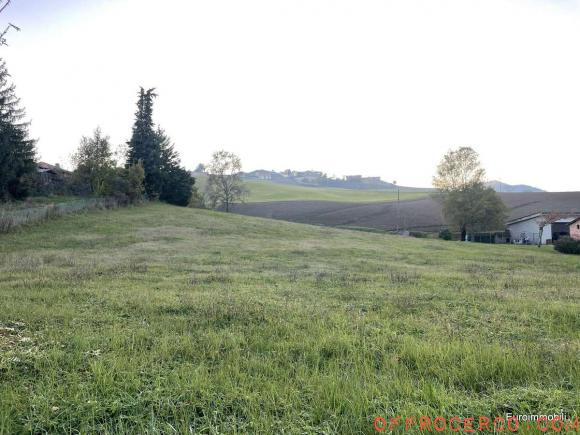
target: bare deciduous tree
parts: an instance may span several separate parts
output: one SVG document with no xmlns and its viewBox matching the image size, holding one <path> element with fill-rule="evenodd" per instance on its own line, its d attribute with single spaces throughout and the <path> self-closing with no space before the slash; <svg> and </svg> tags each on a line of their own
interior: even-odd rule
<svg viewBox="0 0 580 435">
<path fill-rule="evenodd" d="M 232 204 L 243 201 L 246 191 L 240 176 L 241 168 L 241 161 L 238 155 L 222 150 L 213 153 L 211 162 L 205 167 L 208 174 L 208 179 L 206 187 L 206 194 L 208 201 L 212 208 L 223 207 L 227 213 L 230 211 Z"/>
<path fill-rule="evenodd" d="M 0 13 L 1 13 L 10 5 L 11 1 L 12 0 L 4 0 L 6 1 L 0 2 Z"/>
<path fill-rule="evenodd" d="M 555 212 L 551 212 L 546 214 L 543 214 L 536 219 L 536 223 L 538 224 L 539 230 L 539 234 L 538 247 L 541 247 L 542 242 L 543 234 L 545 227 L 551 224 L 563 216 L 559 213 Z"/>
<path fill-rule="evenodd" d="M 0 33 L 0 46 L 8 45 L 5 37 L 8 32 L 12 29 L 15 29 L 16 31 L 20 31 L 20 28 L 15 25 L 11 23 L 10 22 L 2 33 Z M 12 0 L 6 0 L 2 2 L 0 2 L 0 14 L 10 5 L 11 1 Z"/>
</svg>

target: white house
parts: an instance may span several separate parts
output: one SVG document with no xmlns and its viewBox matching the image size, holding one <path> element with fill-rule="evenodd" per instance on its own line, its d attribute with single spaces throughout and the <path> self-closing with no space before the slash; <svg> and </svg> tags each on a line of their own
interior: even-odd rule
<svg viewBox="0 0 580 435">
<path fill-rule="evenodd" d="M 511 239 L 513 243 L 530 244 L 538 244 L 540 236 L 540 223 L 547 218 L 550 213 L 544 213 L 540 212 L 512 220 L 507 222 L 506 226 L 511 235 Z M 573 213 L 568 217 L 563 217 L 567 214 L 561 213 L 557 213 L 562 218 L 556 219 L 545 225 L 542 234 L 541 244 L 547 244 L 552 243 L 552 241 L 564 235 L 569 235 L 568 228 L 571 222 L 575 221 L 578 215 Z"/>
<path fill-rule="evenodd" d="M 539 240 L 540 230 L 540 222 L 545 213 L 537 213 L 535 214 L 526 216 L 516 219 L 507 222 L 506 226 L 511 235 L 511 239 L 513 243 L 530 244 L 537 244 Z M 541 244 L 545 244 L 552 240 L 552 236 L 551 225 L 548 224 L 544 227 Z"/>
</svg>

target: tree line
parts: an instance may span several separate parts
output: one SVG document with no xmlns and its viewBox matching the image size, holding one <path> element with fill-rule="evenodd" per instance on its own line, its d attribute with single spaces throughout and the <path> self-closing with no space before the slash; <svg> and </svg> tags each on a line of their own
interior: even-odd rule
<svg viewBox="0 0 580 435">
<path fill-rule="evenodd" d="M 143 198 L 156 199 L 176 205 L 185 206 L 189 204 L 195 180 L 181 164 L 180 159 L 169 137 L 161 127 L 156 126 L 153 120 L 153 102 L 156 96 L 154 88 L 146 90 L 140 87 L 131 139 L 126 143 L 126 147 L 118 158 L 122 166 L 118 166 L 114 156 L 109 137 L 103 134 L 100 128 L 96 129 L 91 137 L 83 137 L 78 148 L 72 157 L 74 168 L 71 184 L 72 192 L 78 195 L 113 196 L 130 203 L 136 202 Z"/>
<path fill-rule="evenodd" d="M 92 196 L 112 196 L 125 203 L 134 203 L 144 199 L 159 200 L 176 205 L 215 208 L 231 212 L 232 205 L 243 200 L 247 192 L 240 177 L 241 162 L 239 157 L 226 151 L 215 152 L 210 163 L 205 168 L 206 176 L 204 192 L 199 192 L 195 185 L 195 180 L 181 164 L 180 157 L 167 133 L 153 121 L 154 102 L 157 95 L 154 89 L 140 88 L 131 138 L 126 144 L 126 150 L 115 160 L 110 140 L 98 127 L 90 137 L 83 137 L 72 159 L 74 170 L 68 186 L 72 194 Z M 475 151 L 467 146 L 446 154 L 437 169 L 433 184 L 439 191 L 445 217 L 450 226 L 460 232 L 462 240 L 479 231 L 497 230 L 503 228 L 506 214 L 505 206 L 494 190 L 484 185 L 485 172 Z M 16 200 L 28 197 L 37 185 L 36 156 L 36 141 L 30 138 L 29 126 L 4 61 L 0 59 L 0 201 Z"/>
<path fill-rule="evenodd" d="M 161 201 L 180 206 L 210 207 L 230 211 L 232 204 L 243 199 L 245 190 L 239 174 L 241 170 L 241 161 L 235 154 L 224 151 L 214 152 L 211 162 L 206 166 L 207 178 L 204 192 L 199 192 L 189 171 L 182 166 L 180 157 L 167 133 L 153 121 L 154 102 L 157 95 L 154 89 L 140 88 L 131 137 L 120 152 L 115 153 L 109 136 L 103 133 L 100 128 L 96 128 L 91 136 L 82 137 L 78 147 L 71 157 L 74 170 L 58 192 L 84 196 L 113 197 L 126 204 L 135 203 L 144 199 Z M 10 78 L 5 62 L 0 59 L 0 202 L 23 199 L 33 194 L 46 194 L 40 181 L 36 163 L 36 140 L 29 138 L 29 123 L 24 120 L 25 114 Z"/>
</svg>

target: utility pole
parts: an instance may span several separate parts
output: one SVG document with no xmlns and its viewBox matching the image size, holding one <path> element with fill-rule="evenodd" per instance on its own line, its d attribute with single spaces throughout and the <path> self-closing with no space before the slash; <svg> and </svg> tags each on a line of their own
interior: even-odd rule
<svg viewBox="0 0 580 435">
<path fill-rule="evenodd" d="M 394 179 L 393 184 L 397 189 L 397 204 L 396 208 L 397 212 L 396 211 L 397 219 L 396 217 L 397 222 L 396 223 L 397 233 L 399 233 L 400 229 L 400 203 L 399 205 L 400 197 L 400 188 L 397 184 L 397 181 L 395 180 Z"/>
</svg>

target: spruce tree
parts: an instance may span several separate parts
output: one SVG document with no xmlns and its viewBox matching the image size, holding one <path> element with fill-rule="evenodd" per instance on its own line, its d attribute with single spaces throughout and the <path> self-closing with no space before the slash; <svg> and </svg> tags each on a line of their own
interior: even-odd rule
<svg viewBox="0 0 580 435">
<path fill-rule="evenodd" d="M 192 192 L 194 181 L 189 172 L 180 166 L 180 159 L 169 138 L 161 128 L 156 129 L 153 120 L 153 103 L 156 96 L 154 89 L 145 90 L 141 88 L 139 94 L 132 137 L 128 143 L 127 166 L 133 165 L 141 162 L 145 173 L 145 189 L 149 198 L 158 198 L 169 203 L 183 206 L 188 205 Z"/>
<path fill-rule="evenodd" d="M 24 121 L 25 111 L 20 105 L 20 99 L 16 96 L 15 87 L 9 80 L 9 74 L 4 60 L 0 59 L 0 201 L 5 201 L 11 199 L 22 199 L 28 195 L 28 182 L 35 171 L 35 141 L 29 138 L 29 123 Z"/>
<path fill-rule="evenodd" d="M 160 127 L 157 132 L 161 156 L 162 188 L 160 194 L 160 200 L 175 205 L 184 206 L 188 205 L 192 195 L 195 180 L 185 168 L 181 167 L 180 158 L 170 139 Z"/>
<path fill-rule="evenodd" d="M 140 88 L 139 96 L 131 140 L 128 143 L 127 166 L 134 165 L 141 162 L 145 172 L 145 188 L 147 195 L 151 198 L 158 198 L 160 194 L 162 185 L 161 172 L 161 153 L 159 140 L 153 120 L 153 103 L 156 96 L 155 89 L 148 89 Z"/>
</svg>

